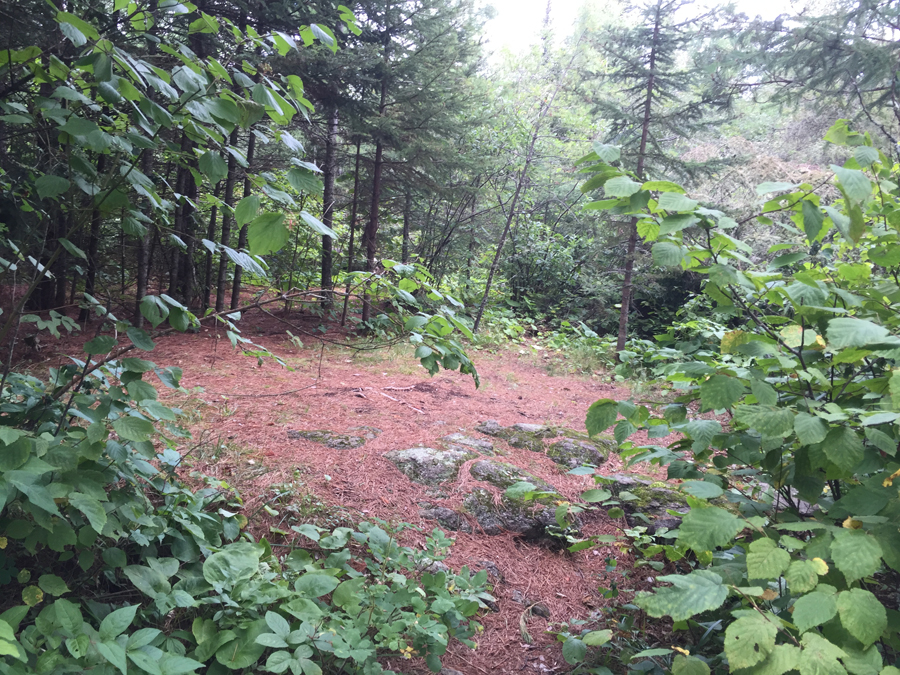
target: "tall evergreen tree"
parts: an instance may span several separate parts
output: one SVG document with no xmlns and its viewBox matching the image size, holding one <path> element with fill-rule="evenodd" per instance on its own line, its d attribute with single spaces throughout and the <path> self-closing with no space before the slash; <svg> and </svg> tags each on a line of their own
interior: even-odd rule
<svg viewBox="0 0 900 675">
<path fill-rule="evenodd" d="M 689 16 L 689 0 L 652 0 L 629 9 L 622 25 L 605 29 L 592 36 L 594 46 L 605 59 L 602 70 L 594 71 L 586 82 L 604 82 L 606 91 L 616 91 L 614 95 L 596 100 L 595 110 L 609 125 L 602 144 L 590 158 L 605 161 L 620 159 L 639 181 L 688 173 L 697 168 L 680 160 L 675 152 L 675 142 L 697 133 L 711 122 L 710 112 L 728 110 L 733 89 L 716 85 L 725 78 L 709 78 L 701 43 L 711 34 L 712 17 Z M 617 349 L 621 353 L 627 340 L 638 238 L 637 218 L 629 217 L 625 226 L 626 236 Z M 585 191 L 604 185 L 602 174 L 584 185 Z M 616 197 L 616 183 L 606 186 L 607 193 Z M 648 193 L 634 189 L 635 196 Z M 634 212 L 643 205 L 636 203 Z"/>
</svg>

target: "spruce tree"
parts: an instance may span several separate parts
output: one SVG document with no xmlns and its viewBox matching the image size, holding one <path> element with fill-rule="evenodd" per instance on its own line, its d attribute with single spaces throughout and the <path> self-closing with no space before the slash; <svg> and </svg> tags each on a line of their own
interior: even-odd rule
<svg viewBox="0 0 900 675">
<path fill-rule="evenodd" d="M 595 100 L 595 112 L 607 122 L 607 130 L 592 159 L 610 161 L 618 159 L 642 182 L 654 178 L 682 176 L 698 168 L 680 160 L 676 153 L 676 143 L 696 133 L 712 122 L 711 113 L 729 109 L 732 89 L 715 85 L 725 78 L 709 78 L 710 67 L 703 60 L 702 42 L 711 35 L 712 16 L 690 16 L 688 0 L 653 0 L 630 8 L 621 24 L 598 32 L 590 38 L 601 59 L 599 68 L 587 74 L 586 85 L 615 93 Z M 627 242 L 625 251 L 617 351 L 623 351 L 627 338 L 638 237 L 636 218 L 630 217 L 626 226 Z M 585 183 L 584 191 L 603 185 L 602 178 Z M 607 186 L 607 193 L 614 194 L 614 188 Z"/>
</svg>

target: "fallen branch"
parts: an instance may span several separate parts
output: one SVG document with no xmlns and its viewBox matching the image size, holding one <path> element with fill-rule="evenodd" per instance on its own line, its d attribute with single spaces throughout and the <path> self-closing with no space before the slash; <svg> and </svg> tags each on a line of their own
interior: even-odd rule
<svg viewBox="0 0 900 675">
<path fill-rule="evenodd" d="M 382 392 L 377 392 L 381 395 L 393 401 L 407 406 L 413 410 L 421 414 L 425 414 L 424 411 L 413 406 L 407 402 L 403 400 L 395 398 L 389 395 Z"/>
</svg>

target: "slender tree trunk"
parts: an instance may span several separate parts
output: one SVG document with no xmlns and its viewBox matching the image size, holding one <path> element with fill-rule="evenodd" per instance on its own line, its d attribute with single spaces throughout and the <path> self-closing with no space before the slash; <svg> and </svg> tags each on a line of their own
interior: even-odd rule
<svg viewBox="0 0 900 675">
<path fill-rule="evenodd" d="M 401 259 L 403 264 L 407 264 L 409 259 L 410 239 L 410 229 L 411 207 L 412 199 L 411 190 L 407 189 L 405 196 L 405 200 L 403 216 L 402 252 Z"/>
<path fill-rule="evenodd" d="M 366 250 L 367 272 L 374 272 L 377 249 L 377 233 L 379 225 L 379 212 L 383 166 L 384 162 L 383 158 L 384 144 L 383 139 L 380 135 L 376 140 L 376 149 L 373 170 L 372 194 L 369 218 L 364 236 Z M 390 50 L 390 36 L 386 33 L 383 48 L 383 58 L 380 91 L 379 115 L 382 119 L 386 113 L 387 95 L 387 79 Z M 371 313 L 371 305 L 368 294 L 364 294 L 363 300 L 362 319 L 364 323 L 369 321 Z M 384 12 L 386 17 L 390 4 L 389 2 Z"/>
<path fill-rule="evenodd" d="M 355 253 L 354 246 L 354 239 L 358 209 L 359 179 L 361 152 L 361 139 L 357 137 L 356 144 L 355 169 L 354 178 L 353 198 L 351 208 L 349 241 L 348 246 L 347 271 L 348 275 L 353 272 L 353 261 Z M 349 303 L 349 295 L 351 287 L 351 280 L 348 278 L 343 308 L 341 318 L 341 326 L 345 326 Z"/>
<path fill-rule="evenodd" d="M 336 150 L 338 126 L 338 109 L 335 104 L 329 113 L 327 125 L 325 155 L 323 171 L 323 222 L 328 228 L 333 228 L 334 202 L 334 193 L 336 173 Z M 331 236 L 322 236 L 321 274 L 321 287 L 326 299 L 322 304 L 326 307 L 331 307 L 333 300 L 331 293 L 333 286 L 333 242 Z"/>
<path fill-rule="evenodd" d="M 237 167 L 235 157 L 229 153 L 228 170 L 225 186 L 224 203 L 222 223 L 221 245 L 231 247 L 231 231 L 233 216 L 233 210 L 235 203 L 234 190 Z M 226 292 L 228 257 L 223 251 L 220 255 L 216 288 L 216 299 L 215 306 L 216 312 L 224 311 Z M 237 126 L 230 135 L 229 142 L 230 146 L 236 146 L 238 139 Z"/>
<path fill-rule="evenodd" d="M 175 191 L 181 196 L 181 202 L 176 208 L 174 220 L 175 234 L 183 240 L 185 231 L 185 219 L 191 212 L 185 196 L 189 190 L 189 182 L 194 180 L 188 168 L 186 158 L 191 150 L 193 143 L 183 132 L 180 149 L 183 163 L 178 166 Z M 177 298 L 180 290 L 182 269 L 180 251 L 176 251 L 170 271 L 168 294 L 173 297 Z"/>
<path fill-rule="evenodd" d="M 247 196 L 251 194 L 252 188 L 252 184 L 249 176 L 252 169 L 252 163 L 254 159 L 256 138 L 251 129 L 248 140 L 247 151 L 247 168 L 245 174 L 243 196 Z M 230 308 L 235 309 L 239 307 L 242 279 L 242 267 L 236 265 L 235 269 Z M 239 232 L 238 249 L 244 249 L 247 245 L 247 235 L 248 225 L 244 224 Z"/>
<path fill-rule="evenodd" d="M 102 214 L 96 204 L 91 213 L 91 223 L 87 249 L 87 266 L 85 280 L 84 294 L 93 296 L 95 292 L 95 284 L 98 265 L 98 254 L 100 231 L 102 220 Z M 103 175 L 106 163 L 106 157 L 103 153 L 97 157 L 97 175 Z M 83 324 L 90 317 L 90 310 L 84 306 L 79 313 L 78 321 Z"/>
<path fill-rule="evenodd" d="M 205 266 L 201 301 L 204 314 L 210 306 L 210 295 L 212 287 L 213 261 L 213 251 L 207 249 L 205 260 Z M 206 240 L 210 242 L 215 242 L 218 214 L 218 202 L 214 201 L 210 211 L 210 216 L 206 236 Z M 217 184 L 214 191 L 214 197 L 218 199 L 220 192 L 220 184 Z"/>
<path fill-rule="evenodd" d="M 142 327 L 144 323 L 144 318 L 140 310 L 141 299 L 149 293 L 149 286 L 154 240 L 157 235 L 155 220 L 148 229 L 146 234 L 138 239 L 137 266 L 137 284 L 135 297 L 134 320 L 138 327 Z M 149 175 L 152 164 L 153 156 L 149 149 L 144 149 L 141 158 L 141 168 L 144 175 Z"/>
<path fill-rule="evenodd" d="M 633 279 L 634 261 L 638 238 L 637 225 L 637 218 L 633 218 L 629 224 L 629 235 L 627 243 L 617 340 L 617 353 L 621 353 L 624 349 L 627 340 L 629 315 L 633 290 Z M 642 123 L 642 131 L 636 169 L 636 174 L 639 180 L 643 181 L 644 166 L 650 125 L 652 118 L 653 92 L 655 81 L 655 70 L 661 20 L 659 3 L 657 8 L 648 66 L 648 76 Z"/>
</svg>

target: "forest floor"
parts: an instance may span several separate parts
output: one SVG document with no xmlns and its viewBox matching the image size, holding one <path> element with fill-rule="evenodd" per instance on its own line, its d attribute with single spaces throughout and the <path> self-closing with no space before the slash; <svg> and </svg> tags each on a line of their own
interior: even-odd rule
<svg viewBox="0 0 900 675">
<path fill-rule="evenodd" d="M 439 438 L 458 431 L 479 438 L 473 427 L 489 419 L 507 425 L 522 422 L 584 431 L 585 412 L 597 398 L 629 398 L 629 391 L 602 373 L 579 374 L 564 358 L 520 343 L 494 350 L 478 349 L 470 352 L 482 380 L 477 390 L 472 377 L 445 370 L 431 378 L 404 344 L 369 353 L 305 338 L 303 347 L 294 344 L 277 318 L 250 313 L 242 319 L 243 335 L 280 357 L 287 367 L 266 358 L 260 362 L 233 349 L 222 331 L 204 327 L 198 334 L 178 334 L 162 338 L 149 358 L 159 365 L 182 367 L 184 392 L 163 394 L 168 404 L 182 407 L 194 438 L 182 448 L 190 468 L 226 481 L 240 492 L 245 501 L 244 513 L 263 516 L 263 526 L 290 531 L 288 516 L 326 526 L 348 525 L 371 518 L 410 523 L 429 533 L 437 524 L 419 517 L 419 504 L 427 502 L 458 511 L 463 497 L 460 485 L 443 486 L 445 498 L 435 499 L 433 490 L 407 479 L 382 455 L 389 451 L 420 447 L 442 448 Z M 607 621 L 604 608 L 627 601 L 633 590 L 648 587 L 650 568 L 631 576 L 633 561 L 627 547 L 604 546 L 575 553 L 550 549 L 508 533 L 488 537 L 476 524 L 472 532 L 447 532 L 456 541 L 446 562 L 456 572 L 463 566 L 489 569 L 497 611 L 484 612 L 479 620 L 485 626 L 474 652 L 456 642 L 444 658 L 444 665 L 465 673 L 566 673 L 571 667 L 564 662 L 554 628 L 574 618 Z M 591 476 L 570 476 L 544 454 L 509 446 L 499 439 L 489 438 L 505 456 L 499 457 L 552 484 L 564 499 L 576 500 L 581 492 L 595 486 Z M 340 433 L 363 426 L 381 429 L 379 436 L 354 449 L 331 449 L 320 443 L 289 437 L 288 431 L 325 430 Z M 595 511 L 585 515 L 584 534 L 617 534 L 622 526 Z M 523 598 L 546 604 L 550 617 L 526 616 L 524 625 L 534 642 L 528 645 L 522 634 Z M 292 315 L 290 321 L 314 334 L 322 322 L 317 317 Z M 606 475 L 624 472 L 622 460 L 612 453 L 597 472 Z M 311 542 L 292 532 L 289 536 L 267 535 L 274 544 L 305 546 Z M 414 660 L 391 665 L 402 672 L 427 673 L 425 665 Z M 285 484 L 291 487 L 294 509 L 284 509 L 285 499 L 272 501 Z M 407 529 L 403 544 L 419 545 L 425 536 Z M 615 601 L 604 598 L 602 591 L 614 584 L 624 592 Z M 334 326 L 320 336 L 339 342 L 346 337 Z M 273 517 L 261 508 L 267 503 L 280 514 Z M 651 466 L 640 475 L 660 479 Z"/>
</svg>

